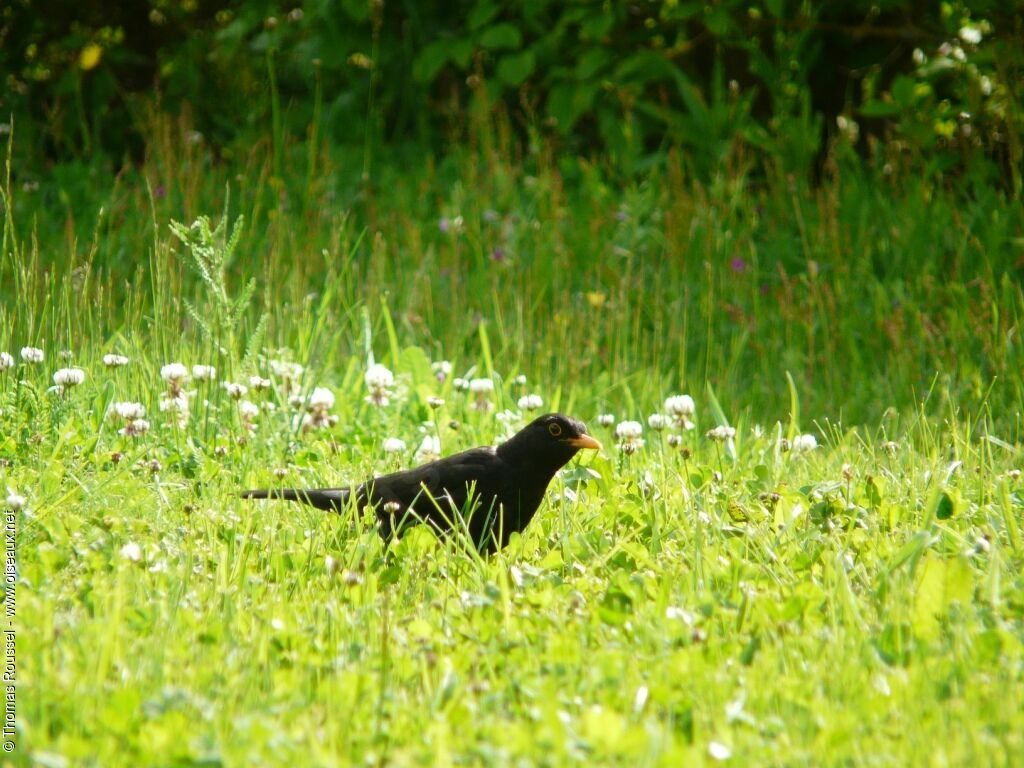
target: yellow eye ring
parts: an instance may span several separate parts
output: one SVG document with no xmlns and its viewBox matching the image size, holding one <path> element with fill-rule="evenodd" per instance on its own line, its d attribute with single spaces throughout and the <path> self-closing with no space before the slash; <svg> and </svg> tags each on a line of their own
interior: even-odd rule
<svg viewBox="0 0 1024 768">
<path fill-rule="evenodd" d="M 560 425 L 556 423 L 552 423 L 548 425 L 548 430 L 551 435 L 555 437 L 559 437 L 562 433 L 562 429 Z"/>
</svg>

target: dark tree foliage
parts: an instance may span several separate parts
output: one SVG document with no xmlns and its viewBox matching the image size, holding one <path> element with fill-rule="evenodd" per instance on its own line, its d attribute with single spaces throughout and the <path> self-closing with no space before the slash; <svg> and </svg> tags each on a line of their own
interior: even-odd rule
<svg viewBox="0 0 1024 768">
<path fill-rule="evenodd" d="M 940 173 L 976 157 L 994 157 L 1009 179 L 1020 165 L 1020 88 L 1024 43 L 1021 2 L 794 2 L 790 0 L 695 2 L 672 0 L 615 3 L 382 0 L 225 2 L 221 0 L 153 0 L 127 2 L 15 0 L 0 11 L 0 115 L 14 117 L 21 153 L 57 160 L 100 152 L 114 158 L 137 158 L 143 153 L 152 111 L 188 112 L 193 124 L 215 148 L 276 129 L 302 137 L 313 119 L 333 142 L 406 141 L 436 147 L 459 134 L 470 102 L 501 109 L 524 136 L 542 136 L 560 150 L 601 155 L 626 171 L 650 162 L 672 146 L 686 150 L 693 171 L 706 177 L 742 144 L 779 171 L 800 172 L 820 167 L 838 145 L 883 163 L 910 162 Z"/>
</svg>

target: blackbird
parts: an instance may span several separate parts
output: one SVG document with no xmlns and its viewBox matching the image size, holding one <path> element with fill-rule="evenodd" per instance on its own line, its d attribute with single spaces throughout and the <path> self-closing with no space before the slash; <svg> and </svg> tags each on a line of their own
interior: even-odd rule
<svg viewBox="0 0 1024 768">
<path fill-rule="evenodd" d="M 467 533 L 478 550 L 488 553 L 504 547 L 514 532 L 521 532 L 534 516 L 555 473 L 575 456 L 580 449 L 601 449 L 601 444 L 589 434 L 581 421 L 559 414 L 547 414 L 536 419 L 498 447 L 475 448 L 407 470 L 380 476 L 352 488 L 250 490 L 241 492 L 243 498 L 299 501 L 324 510 L 342 511 L 352 500 L 359 510 L 372 508 L 377 518 L 379 533 L 387 540 L 411 525 L 426 523 L 440 533 L 449 533 L 456 527 Z"/>
</svg>

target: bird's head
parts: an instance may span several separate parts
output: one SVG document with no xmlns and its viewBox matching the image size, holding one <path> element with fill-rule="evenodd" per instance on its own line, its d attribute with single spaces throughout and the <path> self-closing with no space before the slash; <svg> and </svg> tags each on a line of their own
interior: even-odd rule
<svg viewBox="0 0 1024 768">
<path fill-rule="evenodd" d="M 500 452 L 509 459 L 550 467 L 553 473 L 567 463 L 582 449 L 600 450 L 603 445 L 589 434 L 584 423 L 576 419 L 560 414 L 553 413 L 540 416 L 525 427 L 499 448 Z"/>
</svg>

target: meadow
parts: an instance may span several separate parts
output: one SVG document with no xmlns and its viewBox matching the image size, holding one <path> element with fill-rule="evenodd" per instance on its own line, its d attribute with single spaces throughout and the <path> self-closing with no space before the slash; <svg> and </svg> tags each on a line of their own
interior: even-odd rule
<svg viewBox="0 0 1024 768">
<path fill-rule="evenodd" d="M 1024 752 L 1024 480 L 1022 209 L 999 185 L 837 163 L 822 181 L 755 171 L 741 152 L 712 179 L 700 179 L 683 153 L 628 179 L 597 163 L 538 149 L 521 153 L 502 122 L 487 120 L 440 160 L 378 157 L 367 180 L 367 159 L 297 142 L 218 162 L 185 120 L 156 123 L 144 164 L 115 175 L 85 164 L 43 184 L 5 181 L 0 281 L 0 489 L 17 527 L 17 581 L 6 588 L 17 626 L 17 765 L 1013 765 Z M 340 485 L 502 437 L 549 409 L 581 417 L 606 448 L 565 467 L 526 533 L 491 557 L 419 528 L 387 546 L 367 521 L 283 503 L 243 503 L 241 487 Z"/>
</svg>

